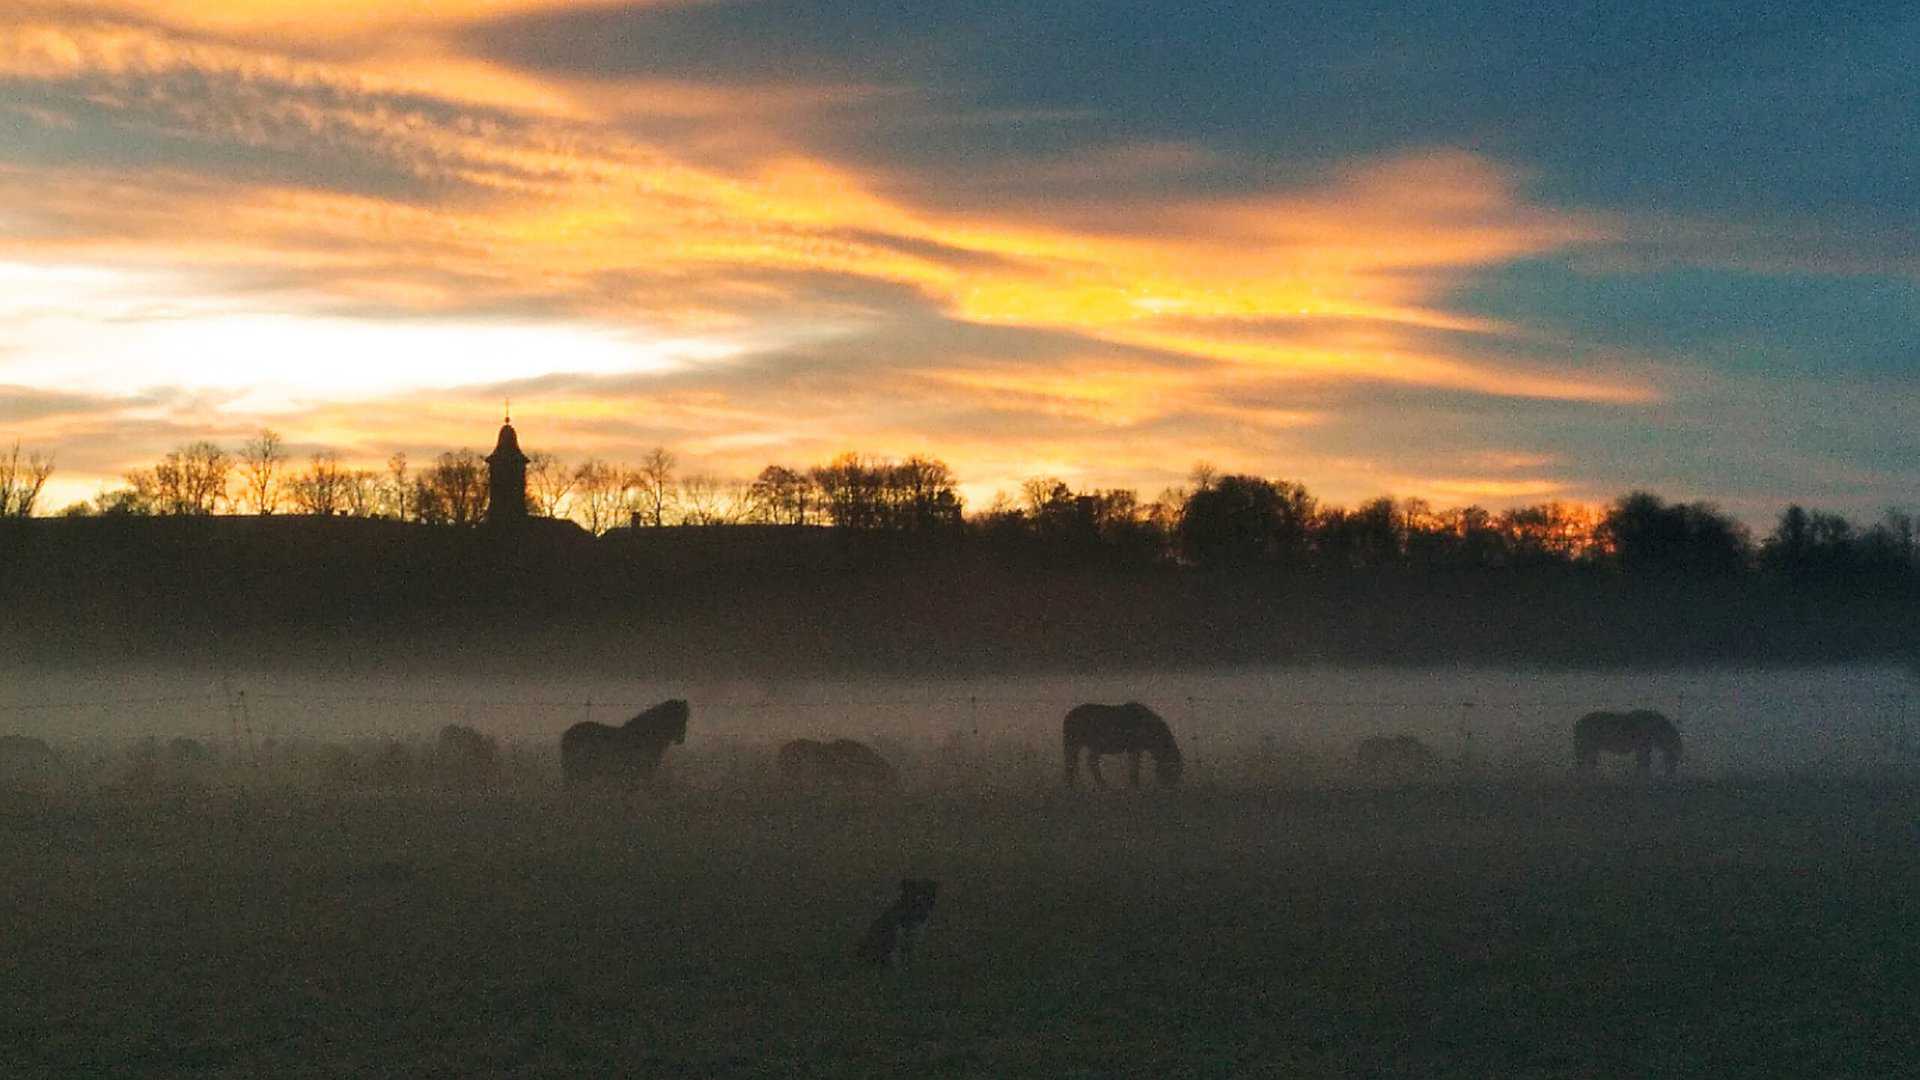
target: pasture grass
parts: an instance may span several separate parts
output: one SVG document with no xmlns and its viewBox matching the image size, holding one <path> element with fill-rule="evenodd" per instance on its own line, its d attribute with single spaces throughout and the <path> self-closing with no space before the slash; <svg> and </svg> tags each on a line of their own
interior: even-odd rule
<svg viewBox="0 0 1920 1080">
<path fill-rule="evenodd" d="M 882 801 L 703 789 L 571 800 L 544 786 L 479 793 L 286 790 L 6 795 L 0 802 L 0 1073 L 10 1076 L 669 1075 L 710 1076 L 1337 1076 L 1898 1075 L 1920 1061 L 1920 917 L 1919 786 L 1903 778 L 1773 778 L 1643 787 L 1545 784 L 1410 789 L 917 792 Z M 933 926 L 912 966 L 887 972 L 859 967 L 852 946 L 904 875 L 941 880 Z"/>
</svg>

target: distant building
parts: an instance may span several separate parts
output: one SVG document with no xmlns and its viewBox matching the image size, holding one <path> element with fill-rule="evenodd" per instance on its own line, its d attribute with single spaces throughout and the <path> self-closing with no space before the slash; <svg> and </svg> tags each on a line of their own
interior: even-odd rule
<svg viewBox="0 0 1920 1080">
<path fill-rule="evenodd" d="M 489 524 L 518 524 L 528 520 L 526 470 L 530 458 L 522 452 L 508 413 L 504 419 L 494 450 L 485 458 L 489 471 L 489 501 L 487 520 Z"/>
</svg>

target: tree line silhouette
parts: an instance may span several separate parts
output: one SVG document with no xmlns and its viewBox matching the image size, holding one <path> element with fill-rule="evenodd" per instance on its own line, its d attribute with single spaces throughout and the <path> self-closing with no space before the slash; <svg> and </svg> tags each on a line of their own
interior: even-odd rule
<svg viewBox="0 0 1920 1080">
<path fill-rule="evenodd" d="M 1057 478 L 1037 478 L 969 513 L 943 462 L 846 454 L 813 468 L 770 466 L 746 483 L 680 475 L 673 454 L 658 449 L 637 465 L 544 458 L 528 464 L 529 525 L 488 527 L 486 461 L 461 450 L 416 470 L 397 454 L 385 470 L 352 470 L 324 451 L 295 468 L 268 432 L 232 455 L 211 443 L 183 446 L 87 503 L 50 517 L 0 519 L 0 653 L 23 661 L 304 664 L 600 671 L 621 677 L 642 668 L 739 676 L 815 672 L 928 673 L 1272 663 L 1512 663 L 1565 665 L 1918 661 L 1910 625 L 1920 590 L 1914 519 L 1894 510 L 1872 524 L 1791 506 L 1761 538 L 1712 505 L 1635 492 L 1598 507 L 1552 502 L 1497 511 L 1382 497 L 1351 506 L 1325 504 L 1298 482 L 1196 468 L 1185 486 L 1146 501 L 1127 489 L 1077 490 Z M 0 491 L 43 482 L 51 463 L 27 457 Z"/>
<path fill-rule="evenodd" d="M 1706 502 L 1670 502 L 1651 492 L 1634 491 L 1601 508 L 1555 501 L 1494 512 L 1478 506 L 1435 508 L 1425 500 L 1381 496 L 1351 507 L 1324 504 L 1298 482 L 1195 468 L 1188 486 L 1146 501 L 1129 489 L 1075 490 L 1058 478 L 1036 477 L 972 515 L 965 513 L 953 471 L 939 460 L 917 455 L 898 461 L 850 452 L 808 469 L 769 464 L 752 481 L 730 481 L 699 473 L 681 475 L 672 452 L 656 447 L 636 466 L 591 458 L 571 465 L 552 453 L 535 452 L 528 465 L 527 510 L 534 516 L 573 521 L 595 536 L 623 527 L 760 525 L 828 527 L 848 532 L 971 538 L 1019 554 L 1229 570 L 1278 569 L 1326 572 L 1602 565 L 1630 574 L 1714 578 L 1757 572 L 1797 581 L 1870 578 L 1912 581 L 1920 567 L 1915 516 L 1893 508 L 1866 526 L 1834 513 L 1789 505 L 1768 535 L 1756 540 L 1745 525 Z M 383 471 L 346 468 L 333 451 L 316 452 L 296 471 L 275 431 L 264 430 L 231 453 L 210 441 L 187 443 L 88 502 L 66 507 L 63 516 L 281 514 L 375 518 L 439 526 L 477 526 L 486 520 L 489 498 L 486 461 L 474 450 L 449 451 L 418 471 L 398 452 Z M 53 464 L 36 454 L 23 465 L 17 442 L 9 458 L 0 458 L 0 515 L 29 517 Z"/>
</svg>

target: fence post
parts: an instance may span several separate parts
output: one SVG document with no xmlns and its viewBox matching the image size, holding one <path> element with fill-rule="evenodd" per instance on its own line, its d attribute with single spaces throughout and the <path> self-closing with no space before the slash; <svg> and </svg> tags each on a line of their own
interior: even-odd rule
<svg viewBox="0 0 1920 1080">
<path fill-rule="evenodd" d="M 230 679 L 222 677 L 222 690 L 229 722 L 230 751 L 237 761 L 240 756 L 240 723 Z"/>
<path fill-rule="evenodd" d="M 1910 736 L 1909 721 L 1910 695 L 1904 692 L 1898 695 L 1898 706 L 1896 715 L 1895 744 L 1895 757 L 1905 759 L 1910 753 Z"/>
<path fill-rule="evenodd" d="M 243 690 L 238 692 L 239 719 L 247 741 L 249 759 L 253 768 L 257 771 L 260 765 L 258 752 L 250 717 L 250 711 L 247 704 L 246 692 Z"/>
<path fill-rule="evenodd" d="M 1461 716 L 1459 729 L 1461 738 L 1460 760 L 1462 772 L 1471 771 L 1474 765 L 1475 755 L 1473 717 L 1474 701 L 1461 701 Z"/>
<path fill-rule="evenodd" d="M 1190 743 L 1193 749 L 1193 763 L 1198 771 L 1203 764 L 1200 746 L 1200 730 L 1191 724 L 1195 713 L 1195 697 L 1190 694 L 1186 696 L 1187 712 L 1187 718 L 1191 734 Z"/>
</svg>

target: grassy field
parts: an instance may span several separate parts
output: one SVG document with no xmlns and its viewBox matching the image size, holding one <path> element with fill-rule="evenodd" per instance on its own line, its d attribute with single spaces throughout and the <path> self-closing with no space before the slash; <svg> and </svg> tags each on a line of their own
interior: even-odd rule
<svg viewBox="0 0 1920 1080">
<path fill-rule="evenodd" d="M 569 801 L 543 785 L 471 796 L 423 791 L 6 795 L 0 810 L 0 1075 L 791 1075 L 1910 1076 L 1920 1061 L 1920 785 L 1897 777 L 1721 779 L 1662 788 L 1550 784 L 1398 790 L 999 791 L 906 794 L 883 802 L 689 789 L 641 799 Z M 906 874 L 940 879 L 940 905 L 916 963 L 890 972 L 856 966 L 853 943 Z"/>
</svg>

